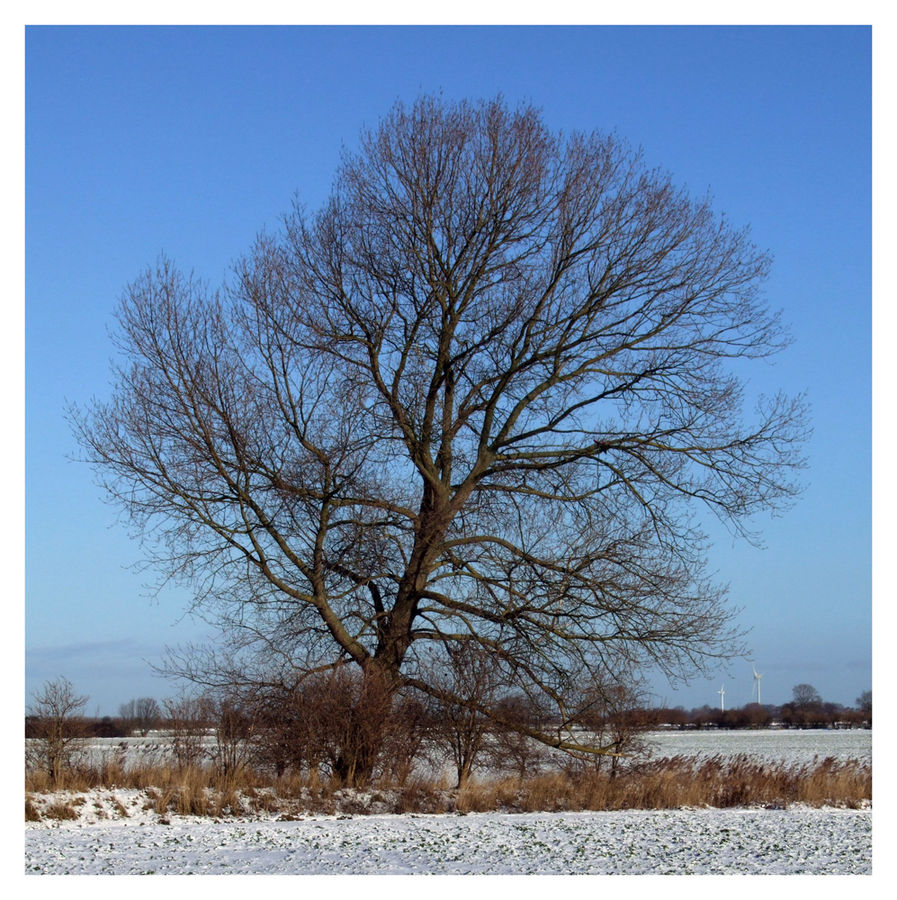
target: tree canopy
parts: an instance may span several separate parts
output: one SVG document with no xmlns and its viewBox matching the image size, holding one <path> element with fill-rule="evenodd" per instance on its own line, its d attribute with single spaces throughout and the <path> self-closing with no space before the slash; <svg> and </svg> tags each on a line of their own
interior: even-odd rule
<svg viewBox="0 0 897 900">
<path fill-rule="evenodd" d="M 469 104 L 425 96 L 409 107 L 399 103 L 342 158 L 328 202 L 312 213 L 295 204 L 277 234 L 262 234 L 222 288 L 213 291 L 163 258 L 125 290 L 118 312 L 119 360 L 111 398 L 72 412 L 78 435 L 110 494 L 126 510 L 164 575 L 185 577 L 195 589 L 195 609 L 223 626 L 229 651 L 186 666 L 192 676 L 285 684 L 331 666 L 354 664 L 389 687 L 443 696 L 447 680 L 430 678 L 434 662 L 463 646 L 489 655 L 507 688 L 522 691 L 564 720 L 586 684 L 614 685 L 645 664 L 682 676 L 739 649 L 724 588 L 708 578 L 699 514 L 708 509 L 742 535 L 752 513 L 783 508 L 793 499 L 807 421 L 802 397 L 772 396 L 745 411 L 741 362 L 779 352 L 789 339 L 760 294 L 770 259 L 701 199 L 693 199 L 613 134 L 552 134 L 530 105 L 511 109 L 500 99 Z M 537 735 L 557 747 L 571 744 L 559 733 Z"/>
</svg>

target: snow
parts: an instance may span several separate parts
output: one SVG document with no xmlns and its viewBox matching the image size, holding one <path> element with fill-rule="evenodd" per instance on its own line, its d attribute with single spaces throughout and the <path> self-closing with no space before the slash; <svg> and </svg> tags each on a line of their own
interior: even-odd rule
<svg viewBox="0 0 897 900">
<path fill-rule="evenodd" d="M 304 815 L 286 822 L 276 813 L 217 820 L 156 814 L 145 790 L 115 788 L 83 792 L 30 795 L 43 819 L 25 825 L 25 874 L 304 874 L 308 875 L 493 874 L 503 875 L 686 874 L 837 874 L 870 875 L 872 870 L 872 811 L 794 806 L 783 809 L 749 808 L 564 813 L 322 816 Z M 745 754 L 753 758 L 799 766 L 828 756 L 871 762 L 871 731 L 666 731 L 647 734 L 654 756 L 725 756 Z M 136 740 L 125 745 L 129 757 L 162 753 L 162 741 Z M 58 802 L 78 811 L 75 821 L 43 818 L 49 806 Z M 122 741 L 110 741 L 107 751 L 123 752 Z"/>
<path fill-rule="evenodd" d="M 296 821 L 200 820 L 172 817 L 166 826 L 140 817 L 93 824 L 70 823 L 26 825 L 25 870 L 27 874 L 425 874 L 585 874 L 871 874 L 871 810 L 792 808 L 781 810 L 756 809 L 648 811 L 569 813 L 310 817 Z"/>
<path fill-rule="evenodd" d="M 726 730 L 716 729 L 698 730 L 694 729 L 672 730 L 645 732 L 644 740 L 653 758 L 679 756 L 695 757 L 749 755 L 753 761 L 780 762 L 789 767 L 811 764 L 816 759 L 831 757 L 839 761 L 854 760 L 872 764 L 872 729 L 796 729 L 778 730 L 762 729 Z"/>
</svg>

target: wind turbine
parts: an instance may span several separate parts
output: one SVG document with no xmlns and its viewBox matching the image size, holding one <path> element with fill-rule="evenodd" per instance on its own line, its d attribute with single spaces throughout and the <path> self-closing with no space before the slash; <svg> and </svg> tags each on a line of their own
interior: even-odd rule
<svg viewBox="0 0 897 900">
<path fill-rule="evenodd" d="M 726 686 L 722 685 L 720 690 L 716 693 L 719 693 L 721 698 L 720 703 L 720 708 L 724 713 L 724 707 L 725 687 Z"/>
<path fill-rule="evenodd" d="M 761 691 L 760 680 L 763 676 L 763 674 L 757 672 L 756 668 L 752 665 L 753 672 L 753 676 L 756 688 L 757 700 L 758 705 L 762 704 L 761 703 Z"/>
</svg>

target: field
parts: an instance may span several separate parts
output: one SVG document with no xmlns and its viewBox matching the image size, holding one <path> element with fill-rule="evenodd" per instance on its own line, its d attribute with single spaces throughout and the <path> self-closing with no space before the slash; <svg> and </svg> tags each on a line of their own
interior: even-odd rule
<svg viewBox="0 0 897 900">
<path fill-rule="evenodd" d="M 829 809 L 739 810 L 626 811 L 609 813 L 493 814 L 406 816 L 317 817 L 293 822 L 202 822 L 179 820 L 167 825 L 122 826 L 114 824 L 33 829 L 26 832 L 26 872 L 48 874 L 700 874 L 869 874 L 871 870 L 871 812 Z"/>
<path fill-rule="evenodd" d="M 79 810 L 77 820 L 47 819 L 25 825 L 25 872 L 37 874 L 521 874 L 871 874 L 871 809 L 815 808 L 794 803 L 784 808 L 745 807 L 724 809 L 622 810 L 610 812 L 488 813 L 425 815 L 304 815 L 288 822 L 276 815 L 213 820 L 174 815 L 162 816 L 148 804 L 143 790 L 95 789 L 67 799 Z M 818 758 L 871 760 L 871 733 L 862 731 L 772 732 L 667 732 L 648 735 L 656 756 L 719 756 L 743 754 L 802 765 Z M 44 808 L 61 799 L 57 794 L 34 798 Z"/>
<path fill-rule="evenodd" d="M 825 730 L 776 729 L 758 730 L 671 730 L 647 732 L 645 740 L 654 757 L 664 756 L 669 757 L 682 755 L 692 757 L 748 755 L 753 759 L 769 762 L 781 762 L 787 765 L 806 765 L 816 758 L 832 757 L 838 760 L 853 759 L 872 763 L 872 731 L 863 729 Z"/>
</svg>

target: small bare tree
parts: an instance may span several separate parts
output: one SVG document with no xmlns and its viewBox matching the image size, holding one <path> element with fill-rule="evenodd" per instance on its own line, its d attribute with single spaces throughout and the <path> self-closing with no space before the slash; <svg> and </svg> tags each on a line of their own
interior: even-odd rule
<svg viewBox="0 0 897 900">
<path fill-rule="evenodd" d="M 82 712 L 88 701 L 88 696 L 77 694 L 72 684 L 64 676 L 45 683 L 41 689 L 33 695 L 33 702 L 29 709 L 32 738 L 26 745 L 26 760 L 32 768 L 40 769 L 48 775 L 54 785 L 60 786 L 66 773 L 70 771 L 84 747 L 87 731 Z"/>
<path fill-rule="evenodd" d="M 490 717 L 502 687 L 502 676 L 496 659 L 485 649 L 469 642 L 446 647 L 446 660 L 435 663 L 429 680 L 434 686 L 437 697 L 432 707 L 433 735 L 436 744 L 447 752 L 455 767 L 458 788 L 463 787 L 488 748 L 487 742 L 492 722 Z"/>
<path fill-rule="evenodd" d="M 862 692 L 856 700 L 857 709 L 863 718 L 871 724 L 872 718 L 872 689 Z"/>
<path fill-rule="evenodd" d="M 794 686 L 792 690 L 792 702 L 785 707 L 787 711 L 783 716 L 783 720 L 790 724 L 802 727 L 818 727 L 824 724 L 825 719 L 822 698 L 818 691 L 811 684 L 801 683 Z"/>
<path fill-rule="evenodd" d="M 264 768 L 272 771 L 279 778 L 289 770 L 299 773 L 308 764 L 309 754 L 308 749 L 309 741 L 307 718 L 303 712 L 302 699 L 299 691 L 276 686 L 255 695 L 251 702 L 255 727 L 254 762 Z"/>
<path fill-rule="evenodd" d="M 208 701 L 200 697 L 184 695 L 163 702 L 172 751 L 177 768 L 181 771 L 200 764 L 207 755 L 206 738 L 209 732 L 211 713 Z"/>
<path fill-rule="evenodd" d="M 533 708 L 532 702 L 524 694 L 517 693 L 503 696 L 495 705 L 491 753 L 493 764 L 498 769 L 507 768 L 512 770 L 520 780 L 531 770 L 547 758 L 546 748 L 527 733 L 536 730 L 542 723 L 542 717 L 539 710 Z"/>
<path fill-rule="evenodd" d="M 583 687 L 578 705 L 569 712 L 569 719 L 563 724 L 567 728 L 577 728 L 585 730 L 591 737 L 586 743 L 603 748 L 604 754 L 575 754 L 599 770 L 609 758 L 610 775 L 615 775 L 622 760 L 634 757 L 645 749 L 640 735 L 647 728 L 647 720 L 642 711 L 644 707 L 644 694 L 634 678 L 628 682 L 591 680 Z"/>
<path fill-rule="evenodd" d="M 153 697 L 142 697 L 131 700 L 119 707 L 119 715 L 124 725 L 132 731 L 137 731 L 145 738 L 149 732 L 158 726 L 162 713 L 158 703 Z"/>
<path fill-rule="evenodd" d="M 817 707 L 822 704 L 822 699 L 820 694 L 812 685 L 805 683 L 794 685 L 792 692 L 794 705 L 801 709 L 808 709 Z"/>
<path fill-rule="evenodd" d="M 429 718 L 426 705 L 419 697 L 412 695 L 401 695 L 394 702 L 391 708 L 379 765 L 380 771 L 399 784 L 404 784 L 412 774 L 416 762 L 425 757 L 427 740 L 429 732 Z"/>
<path fill-rule="evenodd" d="M 312 768 L 323 764 L 331 777 L 347 785 L 363 784 L 371 777 L 383 751 L 393 700 L 392 694 L 380 679 L 362 677 L 345 667 L 340 667 L 307 681 L 302 690 L 302 712 L 305 722 L 304 730 L 308 741 L 306 751 Z"/>
<path fill-rule="evenodd" d="M 214 725 L 215 745 L 211 753 L 213 762 L 219 774 L 225 778 L 232 778 L 249 763 L 253 755 L 253 741 L 256 735 L 256 725 L 252 710 L 230 696 L 216 700 L 210 701 L 207 707 Z"/>
</svg>

